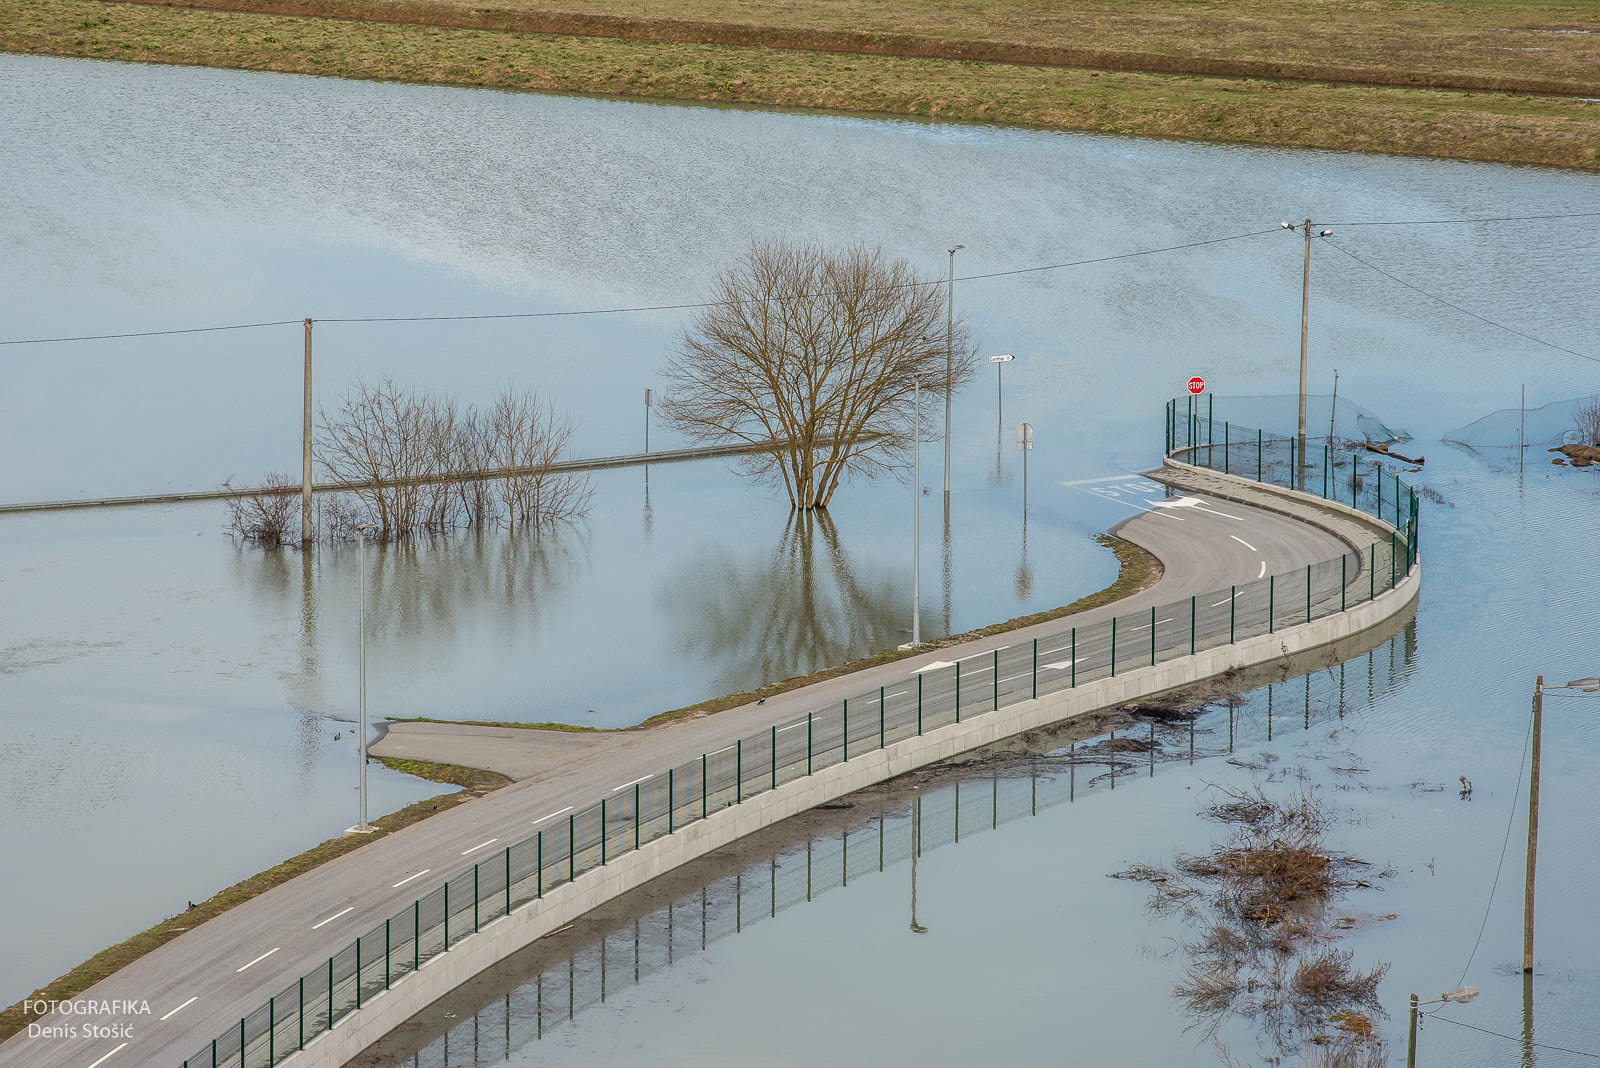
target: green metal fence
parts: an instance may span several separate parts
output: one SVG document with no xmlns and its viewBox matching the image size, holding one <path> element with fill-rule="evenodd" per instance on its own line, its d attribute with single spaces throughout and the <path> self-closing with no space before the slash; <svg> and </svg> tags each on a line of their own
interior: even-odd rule
<svg viewBox="0 0 1600 1068">
<path fill-rule="evenodd" d="M 1376 464 L 1324 447 L 1304 458 L 1293 440 L 1199 418 L 1192 404 L 1174 400 L 1165 409 L 1166 453 L 1187 462 L 1309 492 L 1370 511 L 1396 530 L 1359 552 L 1206 594 L 1116 615 L 1107 622 L 1059 630 L 961 660 L 930 665 L 892 685 L 859 694 L 642 780 L 464 870 L 327 958 L 184 1062 L 185 1068 L 268 1068 L 281 1062 L 398 980 L 492 922 L 556 888 L 678 829 L 794 780 L 886 746 L 998 708 L 1331 615 L 1378 596 L 1402 580 L 1416 560 L 1417 498 L 1408 486 Z"/>
</svg>

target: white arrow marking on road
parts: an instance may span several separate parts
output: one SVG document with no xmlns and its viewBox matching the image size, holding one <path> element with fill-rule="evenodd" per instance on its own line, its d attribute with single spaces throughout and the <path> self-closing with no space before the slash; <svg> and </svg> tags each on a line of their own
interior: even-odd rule
<svg viewBox="0 0 1600 1068">
<path fill-rule="evenodd" d="M 1073 660 L 1066 661 L 1042 665 L 1045 670 L 1063 670 L 1072 666 Z"/>
<path fill-rule="evenodd" d="M 1228 535 L 1233 539 L 1251 551 L 1259 551 L 1254 546 L 1235 535 Z"/>
<path fill-rule="evenodd" d="M 491 838 L 462 852 L 460 855 L 464 856 L 493 843 L 499 840 L 497 838 Z"/>
<path fill-rule="evenodd" d="M 327 918 L 312 926 L 310 930 L 316 930 L 330 922 L 343 916 L 354 910 L 354 906 L 350 906 L 345 909 Z"/>
<path fill-rule="evenodd" d="M 282 947 L 275 947 L 240 968 L 236 970 L 236 974 L 241 973 L 251 967 L 277 952 Z"/>
<path fill-rule="evenodd" d="M 914 670 L 912 674 L 920 674 L 954 666 L 954 662 L 934 661 L 924 666 Z"/>
<path fill-rule="evenodd" d="M 393 884 L 391 888 L 397 888 L 428 873 L 432 869 L 423 869 L 401 880 L 400 882 Z"/>
<path fill-rule="evenodd" d="M 166 1014 L 159 1018 L 158 1022 L 163 1022 L 179 1012 L 197 1000 L 199 996 L 194 996 L 175 1008 L 171 1010 Z"/>
<path fill-rule="evenodd" d="M 123 1042 L 112 1050 L 98 1059 L 89 1066 L 89 1068 L 95 1068 L 128 1045 L 128 1042 Z"/>
</svg>

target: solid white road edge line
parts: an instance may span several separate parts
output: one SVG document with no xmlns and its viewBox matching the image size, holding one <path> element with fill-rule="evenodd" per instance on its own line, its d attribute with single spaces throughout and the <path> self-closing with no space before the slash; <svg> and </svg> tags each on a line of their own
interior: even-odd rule
<svg viewBox="0 0 1600 1068">
<path fill-rule="evenodd" d="M 158 1022 L 163 1022 L 175 1015 L 183 1009 L 198 1000 L 198 996 L 194 996 L 189 999 L 159 1018 Z"/>
<path fill-rule="evenodd" d="M 392 884 L 392 888 L 398 888 L 403 885 L 428 873 L 432 869 L 424 869 L 406 877 L 396 884 Z"/>
<path fill-rule="evenodd" d="M 276 953 L 282 947 L 275 947 L 236 970 L 236 974 L 240 973 Z"/>
</svg>

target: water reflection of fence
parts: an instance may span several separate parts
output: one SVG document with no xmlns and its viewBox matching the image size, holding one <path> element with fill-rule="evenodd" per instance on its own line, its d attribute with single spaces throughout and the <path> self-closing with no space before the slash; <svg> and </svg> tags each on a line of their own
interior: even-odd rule
<svg viewBox="0 0 1600 1068">
<path fill-rule="evenodd" d="M 897 687 L 862 693 L 645 779 L 606 798 L 464 870 L 317 965 L 184 1062 L 186 1068 L 269 1068 L 290 1056 L 376 995 L 494 920 L 542 898 L 544 893 L 684 826 L 820 770 L 973 716 L 1108 677 L 1339 613 L 1395 587 L 1416 561 L 1417 501 L 1396 476 L 1390 484 L 1377 466 L 1364 476 L 1352 465 L 1345 488 L 1340 462 L 1325 456 L 1323 484 L 1395 529 L 1358 553 L 1081 627 L 1071 627 L 963 660 L 929 664 Z M 1227 472 L 1243 458 L 1253 463 L 1256 480 L 1287 486 L 1296 466 L 1292 441 L 1250 431 L 1252 451 L 1236 457 L 1226 425 L 1220 453 L 1175 401 L 1166 411 L 1167 451 Z"/>
<path fill-rule="evenodd" d="M 927 790 L 916 800 L 887 802 L 882 811 L 784 849 L 642 915 L 614 921 L 600 937 L 482 1007 L 462 1011 L 455 1022 L 408 1054 L 412 1068 L 470 1068 L 504 1061 L 531 1042 L 540 1041 L 584 1011 L 696 953 L 831 890 L 843 888 L 909 859 L 914 841 L 920 840 L 919 856 L 1065 804 L 1115 774 L 1153 774 L 1164 760 L 1186 762 L 1232 754 L 1236 747 L 1274 738 L 1274 720 L 1306 731 L 1315 723 L 1341 721 L 1354 702 L 1369 704 L 1399 683 L 1415 649 L 1410 628 L 1362 656 L 1252 692 L 1244 707 L 1215 709 L 1185 723 L 1149 724 L 1083 741 L 1049 755 L 1009 758 L 983 778 L 956 770 L 957 782 Z M 1153 741 L 1159 728 L 1162 744 L 1142 754 L 1115 751 L 1116 736 Z"/>
</svg>

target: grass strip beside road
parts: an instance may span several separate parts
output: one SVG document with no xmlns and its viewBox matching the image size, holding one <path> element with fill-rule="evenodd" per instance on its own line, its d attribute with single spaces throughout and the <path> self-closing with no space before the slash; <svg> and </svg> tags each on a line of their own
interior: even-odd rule
<svg viewBox="0 0 1600 1068">
<path fill-rule="evenodd" d="M 998 63 L 455 29 L 394 23 L 228 12 L 82 0 L 0 0 L 0 50 L 487 88 L 866 112 L 1205 141 L 1407 154 L 1600 170 L 1600 106 L 1572 98 L 1085 70 Z"/>
<path fill-rule="evenodd" d="M 265 892 L 382 837 L 510 783 L 511 779 L 493 772 L 447 764 L 384 758 L 377 758 L 392 768 L 433 781 L 461 786 L 462 790 L 429 798 L 371 822 L 376 829 L 372 834 L 341 836 L 326 841 L 259 874 L 228 887 L 195 906 L 105 950 L 0 1013 L 0 1042 L 7 1039 L 44 1014 L 23 1012 L 26 1000 L 67 1000 L 77 996 L 104 979 L 189 930 Z"/>
</svg>

